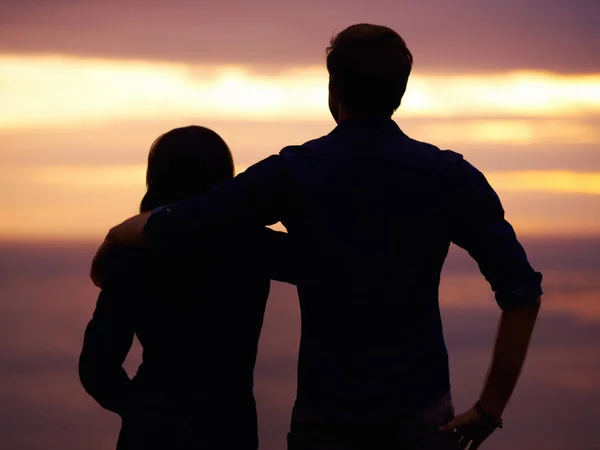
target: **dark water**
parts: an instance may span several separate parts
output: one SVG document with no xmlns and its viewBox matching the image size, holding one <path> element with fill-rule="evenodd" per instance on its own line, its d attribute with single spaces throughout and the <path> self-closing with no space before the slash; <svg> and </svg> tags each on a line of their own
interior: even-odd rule
<svg viewBox="0 0 600 450">
<path fill-rule="evenodd" d="M 84 328 L 93 310 L 97 291 L 87 279 L 88 264 L 94 248 L 89 245 L 61 244 L 1 244 L 0 249 L 0 450 L 114 449 L 120 419 L 96 406 L 79 385 L 76 366 Z M 483 448 L 490 450 L 531 450 L 600 449 L 597 433 L 600 406 L 600 239 L 556 240 L 537 240 L 525 242 L 534 264 L 545 276 L 544 306 L 525 371 L 505 417 L 505 429 L 496 433 Z M 450 351 L 453 388 L 456 406 L 459 411 L 473 404 L 481 388 L 489 358 L 499 311 L 486 284 L 464 252 L 454 249 L 446 267 L 441 293 L 446 339 Z M 256 394 L 259 407 L 261 448 L 265 450 L 283 449 L 290 410 L 294 396 L 297 348 L 299 340 L 299 313 L 295 288 L 274 282 L 269 302 L 256 373 Z M 132 372 L 139 360 L 139 347 L 127 362 Z"/>
</svg>

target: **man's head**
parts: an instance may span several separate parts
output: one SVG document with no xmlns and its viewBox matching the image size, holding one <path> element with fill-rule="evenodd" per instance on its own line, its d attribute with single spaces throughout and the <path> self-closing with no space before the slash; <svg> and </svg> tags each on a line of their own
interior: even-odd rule
<svg viewBox="0 0 600 450">
<path fill-rule="evenodd" d="M 330 76 L 329 89 L 329 108 L 337 123 L 347 117 L 358 116 L 379 116 L 390 117 L 398 107 L 405 92 L 413 61 L 412 55 L 401 36 L 389 27 L 367 24 L 357 24 L 349 27 L 333 37 L 327 50 L 327 68 Z"/>
</svg>

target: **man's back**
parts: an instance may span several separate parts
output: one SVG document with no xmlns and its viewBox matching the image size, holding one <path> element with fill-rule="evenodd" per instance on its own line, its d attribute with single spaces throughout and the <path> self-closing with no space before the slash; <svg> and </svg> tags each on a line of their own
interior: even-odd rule
<svg viewBox="0 0 600 450">
<path fill-rule="evenodd" d="M 530 267 L 508 224 L 503 219 L 503 212 L 499 202 L 483 178 L 467 186 L 480 192 L 461 192 L 465 168 L 472 169 L 474 175 L 481 175 L 458 154 L 410 139 L 389 119 L 354 119 L 345 121 L 329 135 L 299 147 L 285 149 L 280 156 L 286 177 L 287 210 L 282 217 L 282 221 L 296 241 L 308 266 L 307 280 L 298 286 L 302 315 L 302 336 L 299 360 L 298 396 L 294 414 L 298 419 L 315 417 L 354 422 L 376 422 L 422 410 L 433 404 L 449 390 L 448 359 L 443 337 L 438 301 L 438 291 L 441 269 L 452 239 L 476 254 L 485 243 L 475 233 L 498 234 L 495 245 L 508 241 L 508 248 L 487 249 L 487 256 L 478 259 L 485 274 L 498 291 L 505 289 L 506 270 L 486 264 L 486 260 L 508 252 L 512 260 L 523 264 L 511 267 L 510 281 L 537 282 L 537 276 Z M 476 206 L 475 201 L 488 210 L 479 217 L 462 210 Z M 475 217 L 478 223 L 467 223 Z"/>
</svg>

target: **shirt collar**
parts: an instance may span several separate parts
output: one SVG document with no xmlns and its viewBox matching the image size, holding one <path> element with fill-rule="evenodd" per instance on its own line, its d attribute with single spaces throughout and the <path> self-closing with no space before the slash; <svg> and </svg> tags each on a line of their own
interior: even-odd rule
<svg viewBox="0 0 600 450">
<path fill-rule="evenodd" d="M 384 117 L 363 117 L 359 118 L 350 118 L 346 119 L 337 125 L 331 133 L 332 134 L 344 134 L 348 133 L 352 134 L 357 133 L 364 134 L 364 133 L 405 135 L 395 121 L 390 118 Z"/>
</svg>

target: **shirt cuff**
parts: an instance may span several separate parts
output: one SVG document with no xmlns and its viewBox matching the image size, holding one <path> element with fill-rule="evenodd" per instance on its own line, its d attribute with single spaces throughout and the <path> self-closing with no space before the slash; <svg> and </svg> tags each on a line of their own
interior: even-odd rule
<svg viewBox="0 0 600 450">
<path fill-rule="evenodd" d="M 496 292 L 495 297 L 499 307 L 503 310 L 516 309 L 523 306 L 534 305 L 539 297 L 543 294 L 541 283 L 543 277 L 541 273 L 535 272 L 534 279 L 525 286 L 509 291 L 500 291 Z"/>
</svg>

